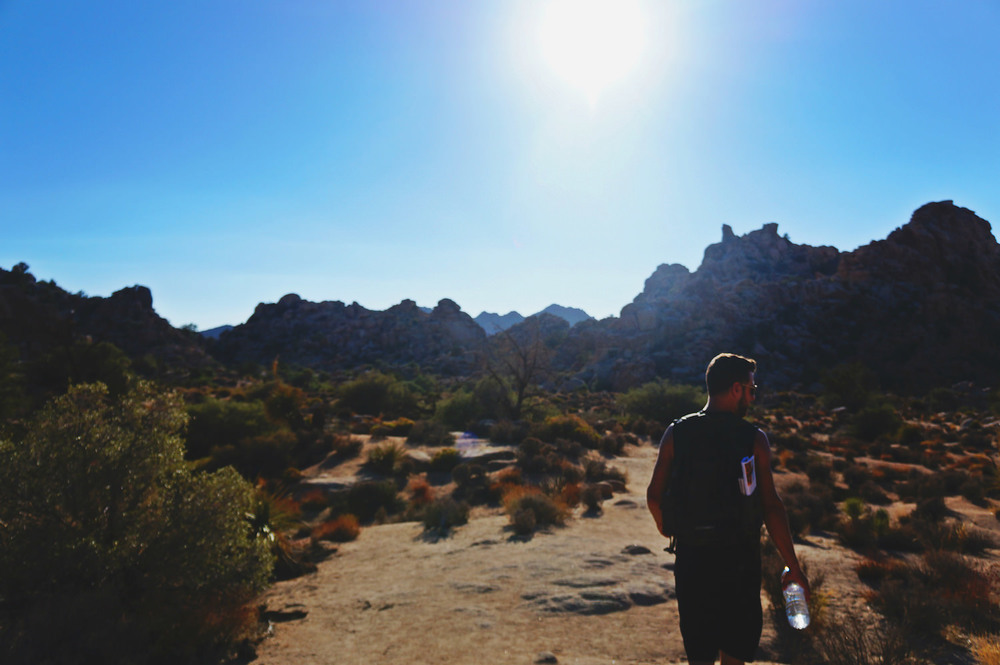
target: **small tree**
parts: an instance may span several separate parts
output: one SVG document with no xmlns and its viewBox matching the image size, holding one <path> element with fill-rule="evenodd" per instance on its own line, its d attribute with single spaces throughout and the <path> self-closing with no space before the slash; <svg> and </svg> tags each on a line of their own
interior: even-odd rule
<svg viewBox="0 0 1000 665">
<path fill-rule="evenodd" d="M 246 605 L 267 585 L 273 560 L 264 538 L 255 538 L 246 517 L 252 505 L 253 489 L 230 468 L 211 474 L 192 474 L 184 464 L 181 432 L 187 419 L 180 399 L 143 384 L 115 399 L 102 384 L 76 386 L 44 407 L 36 416 L 22 442 L 0 441 L 0 586 L 0 662 L 185 662 L 211 654 L 240 638 L 251 616 Z"/>
<path fill-rule="evenodd" d="M 695 386 L 674 384 L 664 378 L 629 390 L 618 398 L 619 406 L 630 416 L 637 416 L 657 422 L 663 428 L 673 420 L 701 409 L 707 398 L 704 392 Z"/>
</svg>

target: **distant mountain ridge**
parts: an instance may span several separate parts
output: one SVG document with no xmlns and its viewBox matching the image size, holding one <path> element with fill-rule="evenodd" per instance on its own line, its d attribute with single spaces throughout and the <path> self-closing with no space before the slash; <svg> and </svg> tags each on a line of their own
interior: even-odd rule
<svg viewBox="0 0 1000 665">
<path fill-rule="evenodd" d="M 473 319 L 478 324 L 490 335 L 506 330 L 530 317 L 525 317 L 514 310 L 503 315 L 483 311 Z M 571 327 L 583 321 L 591 320 L 593 318 L 581 309 L 552 304 L 534 315 L 535 316 L 545 313 L 554 315 L 566 321 Z"/>
<path fill-rule="evenodd" d="M 1000 249 L 988 222 L 947 200 L 923 206 L 886 238 L 849 252 L 792 243 L 773 223 L 739 237 L 723 224 L 721 241 L 707 247 L 701 265 L 693 272 L 680 265 L 660 265 L 646 281 L 643 291 L 616 316 L 597 321 L 577 309 L 553 307 L 505 328 L 513 339 L 529 340 L 533 330 L 545 335 L 554 387 L 622 390 L 660 377 L 701 384 L 705 364 L 715 353 L 726 350 L 755 357 L 761 363 L 760 381 L 773 388 L 815 388 L 830 368 L 853 361 L 865 365 L 879 377 L 884 388 L 907 392 L 969 380 L 983 386 L 995 385 L 1000 368 Z M 169 376 L 221 364 L 236 368 L 250 362 L 267 367 L 275 360 L 334 372 L 367 366 L 412 367 L 440 375 L 469 376 L 478 371 L 481 357 L 497 341 L 483 328 L 504 325 L 520 316 L 482 314 L 475 320 L 446 298 L 429 312 L 407 299 L 381 313 L 338 301 L 311 303 L 291 293 L 273 304 L 260 304 L 248 321 L 221 333 L 216 340 L 172 327 L 152 310 L 152 294 L 143 286 L 126 287 L 106 299 L 69 294 L 51 282 L 37 281 L 21 263 L 10 271 L 0 270 L 0 334 L 19 351 L 22 363 L 46 358 L 52 349 L 75 339 L 112 342 L 135 361 Z"/>
</svg>

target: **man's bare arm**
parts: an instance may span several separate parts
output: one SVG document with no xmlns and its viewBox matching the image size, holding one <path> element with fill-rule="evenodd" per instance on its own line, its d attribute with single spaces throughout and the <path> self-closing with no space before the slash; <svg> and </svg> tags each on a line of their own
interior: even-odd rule
<svg viewBox="0 0 1000 665">
<path fill-rule="evenodd" d="M 769 443 L 765 433 L 759 430 L 754 444 L 759 490 L 762 494 L 764 521 L 771 539 L 789 570 L 788 581 L 796 581 L 809 593 L 808 582 L 802 570 L 796 555 L 785 508 L 776 490 L 771 469 L 771 456 Z"/>
<path fill-rule="evenodd" d="M 670 538 L 673 534 L 664 533 L 660 499 L 667 486 L 673 457 L 673 451 L 672 424 L 666 430 L 661 440 L 657 459 L 647 491 L 647 506 L 655 521 L 658 530 L 663 535 Z"/>
</svg>

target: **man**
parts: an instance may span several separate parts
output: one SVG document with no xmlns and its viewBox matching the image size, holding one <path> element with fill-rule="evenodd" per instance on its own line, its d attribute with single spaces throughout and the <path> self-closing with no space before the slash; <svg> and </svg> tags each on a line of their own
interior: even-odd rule
<svg viewBox="0 0 1000 665">
<path fill-rule="evenodd" d="M 720 354 L 711 361 L 705 374 L 709 397 L 703 410 L 678 420 L 665 430 L 647 494 L 647 504 L 661 534 L 676 541 L 675 581 L 682 637 L 689 662 L 693 665 L 714 663 L 718 657 L 723 665 L 737 665 L 753 660 L 762 631 L 760 537 L 760 523 L 764 524 L 789 570 L 783 582 L 798 582 L 809 593 L 809 586 L 796 557 L 785 509 L 776 491 L 772 475 L 769 441 L 764 433 L 743 419 L 756 395 L 756 361 L 733 354 Z"/>
</svg>

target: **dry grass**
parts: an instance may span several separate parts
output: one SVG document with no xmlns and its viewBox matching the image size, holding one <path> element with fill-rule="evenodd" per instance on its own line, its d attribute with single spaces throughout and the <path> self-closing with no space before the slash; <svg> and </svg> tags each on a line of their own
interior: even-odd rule
<svg viewBox="0 0 1000 665">
<path fill-rule="evenodd" d="M 322 523 L 313 528 L 311 535 L 313 541 L 326 540 L 336 542 L 347 542 L 355 540 L 360 533 L 360 526 L 357 518 L 349 514 L 345 514 L 328 521 Z"/>
<path fill-rule="evenodd" d="M 971 651 L 978 665 L 1000 665 L 1000 638 L 996 635 L 988 635 L 984 636 L 973 636 L 971 639 Z"/>
</svg>

